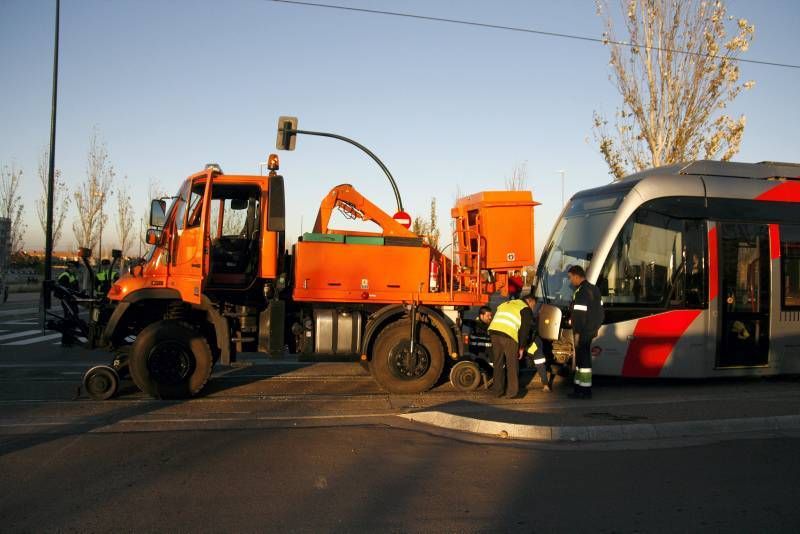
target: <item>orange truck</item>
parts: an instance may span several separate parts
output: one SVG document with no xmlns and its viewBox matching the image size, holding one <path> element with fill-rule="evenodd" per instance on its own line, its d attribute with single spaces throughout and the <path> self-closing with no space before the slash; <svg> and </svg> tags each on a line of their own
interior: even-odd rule
<svg viewBox="0 0 800 534">
<path fill-rule="evenodd" d="M 398 221 L 346 184 L 335 186 L 322 201 L 314 227 L 287 250 L 285 232 L 284 178 L 278 174 L 278 156 L 269 156 L 269 176 L 227 175 L 214 163 L 186 179 L 172 198 L 152 201 L 147 242 L 152 246 L 145 256 L 114 283 L 107 295 L 78 301 L 92 308 L 89 324 L 75 324 L 78 319 L 50 321 L 49 325 L 75 337 L 84 334 L 91 345 L 114 352 L 113 364 L 88 370 L 83 386 L 94 399 L 114 396 L 120 379 L 128 374 L 139 389 L 155 397 L 178 398 L 199 394 L 210 377 L 214 364 L 231 365 L 240 353 L 258 352 L 280 357 L 291 351 L 309 360 L 359 358 L 382 387 L 393 393 L 418 393 L 432 388 L 448 368 L 464 357 L 465 345 L 461 328 L 462 316 L 470 307 L 486 304 L 491 293 L 504 289 L 509 272 L 533 264 L 534 201 L 530 191 L 485 191 L 459 199 L 452 210 L 452 242 L 441 252 Z M 337 210 L 348 218 L 375 223 L 380 231 L 351 231 L 332 228 L 331 217 Z M 55 296 L 69 302 L 69 293 L 60 287 Z M 279 148 L 293 148 L 294 141 L 279 142 Z"/>
</svg>

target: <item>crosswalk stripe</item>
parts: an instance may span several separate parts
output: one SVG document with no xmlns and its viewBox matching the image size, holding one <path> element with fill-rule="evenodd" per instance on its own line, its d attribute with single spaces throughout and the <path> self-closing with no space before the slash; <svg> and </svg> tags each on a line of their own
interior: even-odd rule
<svg viewBox="0 0 800 534">
<path fill-rule="evenodd" d="M 20 308 L 22 309 L 0 310 L 0 317 L 11 316 L 29 315 L 38 313 L 38 308 Z"/>
<path fill-rule="evenodd" d="M 2 345 L 26 345 L 41 342 L 47 341 L 61 336 L 60 332 L 53 334 L 45 335 L 32 338 L 26 339 L 4 344 Z"/>
<path fill-rule="evenodd" d="M 40 334 L 42 330 L 38 329 L 33 329 L 35 330 L 30 330 L 12 333 L 10 334 L 0 335 L 0 341 L 16 338 L 20 337 L 29 336 L 33 334 Z"/>
</svg>

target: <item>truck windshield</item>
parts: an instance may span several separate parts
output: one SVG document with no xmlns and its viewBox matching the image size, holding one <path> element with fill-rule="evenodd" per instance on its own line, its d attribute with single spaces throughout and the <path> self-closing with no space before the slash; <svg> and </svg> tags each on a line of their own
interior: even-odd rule
<svg viewBox="0 0 800 534">
<path fill-rule="evenodd" d="M 605 234 L 618 206 L 624 198 L 624 194 L 606 194 L 597 196 L 577 197 L 571 200 L 564 214 L 558 222 L 553 233 L 552 238 L 543 251 L 537 274 L 542 296 L 549 302 L 559 305 L 567 305 L 571 301 L 573 290 L 568 282 L 567 271 L 573 264 L 588 269 L 596 246 Z"/>
</svg>

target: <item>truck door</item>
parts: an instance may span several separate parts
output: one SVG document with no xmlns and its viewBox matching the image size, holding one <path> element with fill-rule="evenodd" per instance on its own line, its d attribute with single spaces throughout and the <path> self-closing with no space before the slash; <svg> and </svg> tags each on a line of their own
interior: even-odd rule
<svg viewBox="0 0 800 534">
<path fill-rule="evenodd" d="M 196 180 L 192 185 L 185 200 L 186 207 L 181 217 L 176 217 L 174 228 L 170 244 L 170 255 L 169 286 L 179 291 L 183 300 L 190 303 L 199 304 L 201 299 L 205 257 L 204 253 L 207 249 L 208 219 L 207 214 L 208 198 L 210 194 L 210 174 L 204 179 Z"/>
<path fill-rule="evenodd" d="M 719 283 L 721 312 L 717 367 L 728 367 L 766 366 L 769 360 L 770 300 L 770 258 L 768 225 L 748 223 L 719 223 Z"/>
</svg>

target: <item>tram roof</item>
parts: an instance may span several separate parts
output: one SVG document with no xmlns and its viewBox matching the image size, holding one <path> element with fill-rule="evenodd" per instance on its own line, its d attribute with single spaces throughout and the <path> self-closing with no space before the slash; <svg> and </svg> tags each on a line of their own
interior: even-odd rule
<svg viewBox="0 0 800 534">
<path fill-rule="evenodd" d="M 698 160 L 691 162 L 653 168 L 629 175 L 619 181 L 624 182 L 634 182 L 652 176 L 679 175 L 728 177 L 735 178 L 747 178 L 760 180 L 785 178 L 786 179 L 800 179 L 800 163 L 771 162 L 767 161 L 752 163 L 734 162 L 710 160 Z"/>
</svg>

